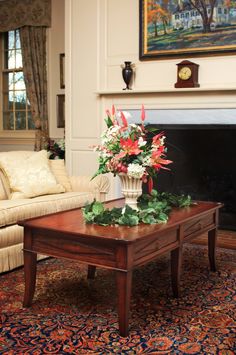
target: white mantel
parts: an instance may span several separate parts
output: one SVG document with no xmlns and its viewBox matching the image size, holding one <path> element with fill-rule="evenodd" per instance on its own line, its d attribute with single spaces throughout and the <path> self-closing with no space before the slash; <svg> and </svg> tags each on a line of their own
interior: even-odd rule
<svg viewBox="0 0 236 355">
<path fill-rule="evenodd" d="M 227 87 L 226 86 L 224 87 L 209 87 L 187 88 L 183 88 L 179 89 L 171 88 L 164 88 L 156 90 L 154 89 L 143 89 L 119 90 L 115 89 L 103 90 L 97 91 L 97 94 L 102 96 L 103 95 L 133 95 L 137 94 L 142 95 L 151 94 L 167 94 L 165 93 L 174 94 L 179 94 L 183 93 L 188 94 L 194 92 L 194 93 L 203 92 L 215 93 L 220 92 L 223 94 L 227 94 L 230 92 L 236 94 L 236 87 L 231 86 Z"/>
<path fill-rule="evenodd" d="M 236 88 L 225 89 L 219 88 L 217 89 L 205 88 L 185 89 L 177 90 L 179 89 L 159 90 L 145 90 L 139 91 L 135 90 L 125 91 L 108 91 L 102 90 L 96 93 L 97 96 L 102 105 L 103 113 L 108 108 L 110 108 L 113 104 L 118 109 L 125 109 L 129 110 L 140 109 L 142 104 L 144 105 L 146 110 L 185 109 L 231 109 L 236 108 Z M 225 120 L 223 116 L 221 120 Z"/>
<path fill-rule="evenodd" d="M 236 88 L 194 88 L 192 89 L 184 89 L 148 90 L 131 90 L 117 91 L 113 90 L 107 91 L 99 91 L 96 93 L 103 103 L 104 111 L 113 105 L 118 109 L 126 110 L 135 116 L 132 121 L 136 122 L 139 114 L 138 111 L 143 103 L 147 114 L 148 123 L 172 124 L 236 124 Z"/>
</svg>

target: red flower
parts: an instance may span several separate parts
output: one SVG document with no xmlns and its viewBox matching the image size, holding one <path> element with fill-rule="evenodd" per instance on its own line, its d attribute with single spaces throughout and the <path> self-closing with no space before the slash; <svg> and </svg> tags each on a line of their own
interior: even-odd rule
<svg viewBox="0 0 236 355">
<path fill-rule="evenodd" d="M 162 132 L 158 134 L 153 137 L 152 141 L 153 145 L 157 146 L 161 145 L 161 139 L 164 133 Z"/>
<path fill-rule="evenodd" d="M 151 159 L 151 163 L 153 167 L 157 170 L 161 169 L 170 170 L 162 165 L 167 165 L 173 162 L 169 160 L 167 160 L 162 158 L 163 150 L 164 149 L 159 149 L 159 150 L 152 152 Z M 162 148 L 161 146 L 160 148 Z"/>
<path fill-rule="evenodd" d="M 127 155 L 137 155 L 143 151 L 139 149 L 138 145 L 138 141 L 134 141 L 130 138 L 126 139 L 120 139 L 120 144 L 121 148 L 123 151 L 119 153 L 119 154 L 115 157 L 119 159 Z"/>
</svg>

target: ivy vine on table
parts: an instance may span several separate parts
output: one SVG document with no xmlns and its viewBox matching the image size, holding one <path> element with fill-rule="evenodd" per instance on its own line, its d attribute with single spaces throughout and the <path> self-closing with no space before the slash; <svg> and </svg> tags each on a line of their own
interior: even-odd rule
<svg viewBox="0 0 236 355">
<path fill-rule="evenodd" d="M 144 194 L 138 198 L 138 206 L 139 210 L 135 210 L 127 205 L 123 208 L 115 208 L 109 209 L 104 207 L 103 203 L 99 202 L 95 200 L 91 203 L 82 208 L 84 218 L 87 224 L 96 224 L 104 226 L 113 225 L 119 225 L 134 226 L 140 223 L 150 224 L 159 223 L 166 223 L 170 212 L 173 207 L 177 207 L 180 208 L 190 206 L 192 202 L 190 195 L 177 195 L 165 192 L 159 192 L 155 190 L 152 190 L 151 194 Z"/>
</svg>

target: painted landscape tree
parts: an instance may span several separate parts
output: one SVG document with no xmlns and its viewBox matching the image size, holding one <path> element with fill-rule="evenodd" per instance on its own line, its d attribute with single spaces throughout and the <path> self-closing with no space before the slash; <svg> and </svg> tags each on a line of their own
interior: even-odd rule
<svg viewBox="0 0 236 355">
<path fill-rule="evenodd" d="M 159 4 L 154 0 L 149 0 L 148 3 L 148 15 L 147 20 L 148 24 L 150 24 L 154 26 L 154 37 L 158 37 L 158 28 L 159 24 L 162 24 L 163 30 L 165 35 L 167 32 L 167 26 L 170 18 L 170 14 L 167 9 Z M 164 5 L 168 3 L 168 1 L 163 3 L 165 4 Z"/>
<path fill-rule="evenodd" d="M 156 1 L 150 0 L 148 2 L 148 3 L 147 7 L 148 11 L 147 21 L 149 25 L 151 25 L 150 24 L 154 26 L 154 36 L 157 37 L 158 35 L 158 13 L 157 9 L 159 5 L 154 2 Z"/>
<path fill-rule="evenodd" d="M 211 24 L 213 20 L 213 14 L 215 5 L 216 7 L 217 1 L 218 0 L 188 0 L 192 7 L 196 9 L 199 13 L 202 18 L 203 28 L 203 33 L 211 32 Z M 208 9 L 210 10 L 208 14 Z"/>
<path fill-rule="evenodd" d="M 229 12 L 229 19 L 232 19 L 233 18 L 233 14 L 236 8 L 236 0 L 224 0 L 224 4 L 228 10 Z"/>
</svg>

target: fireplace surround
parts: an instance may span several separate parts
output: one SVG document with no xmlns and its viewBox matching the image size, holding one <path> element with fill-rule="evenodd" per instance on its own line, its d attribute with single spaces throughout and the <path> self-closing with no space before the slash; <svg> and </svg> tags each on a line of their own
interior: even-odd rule
<svg viewBox="0 0 236 355">
<path fill-rule="evenodd" d="M 160 191 L 169 191 L 173 193 L 179 193 L 190 194 L 193 199 L 200 200 L 218 201 L 224 203 L 224 207 L 220 210 L 219 225 L 220 229 L 236 230 L 236 160 L 235 156 L 236 148 L 236 109 L 214 109 L 206 110 L 146 110 L 146 121 L 160 130 L 165 132 L 166 140 L 166 145 L 168 150 L 167 157 L 174 162 L 170 166 L 170 171 L 161 171 L 154 182 L 154 187 Z M 135 110 L 129 110 L 132 116 L 133 122 L 140 122 L 139 111 Z"/>
</svg>

